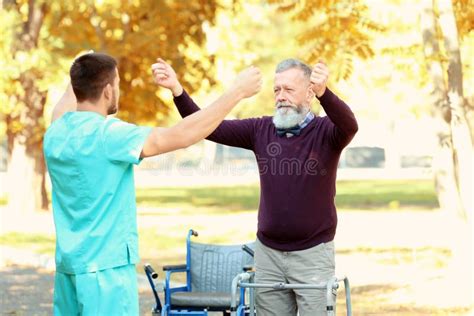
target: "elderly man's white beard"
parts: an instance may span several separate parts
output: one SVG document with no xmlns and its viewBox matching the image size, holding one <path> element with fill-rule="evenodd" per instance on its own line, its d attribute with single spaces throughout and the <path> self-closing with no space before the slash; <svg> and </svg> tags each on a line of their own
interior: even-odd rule
<svg viewBox="0 0 474 316">
<path fill-rule="evenodd" d="M 303 121 L 308 111 L 302 107 L 297 108 L 284 103 L 277 103 L 275 113 L 273 117 L 273 122 L 276 128 L 283 129 L 293 127 L 297 125 Z"/>
</svg>

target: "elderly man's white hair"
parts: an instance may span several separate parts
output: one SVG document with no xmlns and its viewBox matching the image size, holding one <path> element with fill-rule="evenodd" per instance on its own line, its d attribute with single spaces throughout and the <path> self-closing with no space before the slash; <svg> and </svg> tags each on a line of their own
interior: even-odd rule
<svg viewBox="0 0 474 316">
<path fill-rule="evenodd" d="M 312 68 L 298 59 L 290 58 L 291 59 L 286 59 L 280 62 L 276 67 L 275 73 L 280 73 L 286 71 L 286 70 L 296 68 L 302 70 L 303 73 L 305 77 L 306 77 L 309 81 L 311 76 L 312 70 Z"/>
</svg>

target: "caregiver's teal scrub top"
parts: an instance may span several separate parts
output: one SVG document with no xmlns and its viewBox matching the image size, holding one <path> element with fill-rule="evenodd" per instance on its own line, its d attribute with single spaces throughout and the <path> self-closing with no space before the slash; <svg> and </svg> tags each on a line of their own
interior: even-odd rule
<svg viewBox="0 0 474 316">
<path fill-rule="evenodd" d="M 146 139 L 151 131 L 150 127 L 142 127 L 127 123 L 115 118 L 106 118 L 94 112 L 78 112 L 67 112 L 49 127 L 44 138 L 44 152 L 52 184 L 52 200 L 54 219 L 56 230 L 56 268 L 58 272 L 76 274 L 96 271 L 139 262 L 136 216 L 136 207 L 133 165 L 140 163 L 140 155 Z"/>
</svg>

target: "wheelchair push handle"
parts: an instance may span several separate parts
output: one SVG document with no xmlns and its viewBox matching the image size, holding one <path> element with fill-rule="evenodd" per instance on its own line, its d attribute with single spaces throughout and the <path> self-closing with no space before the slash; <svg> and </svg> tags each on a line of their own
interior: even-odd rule
<svg viewBox="0 0 474 316">
<path fill-rule="evenodd" d="M 189 232 L 189 236 L 192 236 L 190 235 L 197 237 L 198 237 L 198 232 L 196 230 L 190 229 Z"/>
<path fill-rule="evenodd" d="M 162 307 L 161 302 L 159 297 L 153 280 L 151 279 L 157 279 L 158 275 L 148 262 L 144 266 L 145 273 L 152 289 L 152 290 L 155 300 L 156 303 L 152 310 L 152 315 L 158 315 L 162 312 Z"/>
<path fill-rule="evenodd" d="M 157 279 L 158 277 L 158 272 L 157 274 L 151 265 L 147 263 L 148 264 L 145 264 L 144 268 L 145 272 L 149 275 L 154 279 Z"/>
<path fill-rule="evenodd" d="M 251 257 L 254 257 L 254 250 L 249 247 L 248 246 L 244 244 L 243 246 L 242 244 L 242 250 L 243 250 L 248 253 Z"/>
</svg>

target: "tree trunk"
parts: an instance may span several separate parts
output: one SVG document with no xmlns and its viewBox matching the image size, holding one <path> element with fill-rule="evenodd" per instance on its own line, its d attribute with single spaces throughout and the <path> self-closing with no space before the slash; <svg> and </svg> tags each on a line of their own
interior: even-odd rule
<svg viewBox="0 0 474 316">
<path fill-rule="evenodd" d="M 25 93 L 21 100 L 26 106 L 22 108 L 19 116 L 19 120 L 23 127 L 20 133 L 15 135 L 10 161 L 8 165 L 9 187 L 9 209 L 16 212 L 28 212 L 42 209 L 47 211 L 48 207 L 48 199 L 45 186 L 45 165 L 42 147 L 43 136 L 45 130 L 43 125 L 38 123 L 42 120 L 44 112 L 44 106 L 46 98 L 46 93 L 38 91 L 35 85 L 36 78 L 34 74 L 29 73 L 20 75 L 20 80 L 24 89 Z"/>
<path fill-rule="evenodd" d="M 442 0 L 438 2 L 439 16 L 439 23 L 443 36 L 445 48 L 449 59 L 448 74 L 448 93 L 447 98 L 451 112 L 451 127 L 453 143 L 453 153 L 457 188 L 460 194 L 463 208 L 459 211 L 462 218 L 467 219 L 471 217 L 472 207 L 472 163 L 473 151 L 469 128 L 466 118 L 466 113 L 464 109 L 463 82 L 462 65 L 459 45 L 457 28 L 451 1 L 449 0 Z"/>
<path fill-rule="evenodd" d="M 43 120 L 46 92 L 40 91 L 36 85 L 41 75 L 34 71 L 27 71 L 19 75 L 19 80 L 23 89 L 23 94 L 15 96 L 17 102 L 22 104 L 18 113 L 13 119 L 21 126 L 21 130 L 10 135 L 14 139 L 9 138 L 11 155 L 8 164 L 8 205 L 11 212 L 26 213 L 41 209 L 48 210 L 48 199 L 45 186 L 45 165 L 42 148 L 43 135 L 45 130 Z M 13 56 L 19 51 L 28 52 L 37 48 L 39 34 L 47 8 L 47 4 L 36 5 L 34 0 L 28 0 L 28 18 L 23 24 L 23 28 L 17 36 L 12 49 Z"/>
<path fill-rule="evenodd" d="M 471 287 L 472 273 L 472 244 L 471 227 L 466 220 L 466 215 L 471 216 L 468 206 L 472 187 L 468 182 L 472 174 L 472 161 L 466 161 L 472 152 L 472 145 L 462 108 L 462 68 L 458 45 L 456 28 L 450 0 L 439 0 L 438 6 L 440 18 L 436 21 L 434 8 L 436 0 L 423 2 L 424 8 L 421 18 L 423 33 L 424 50 L 429 74 L 433 78 L 435 100 L 434 101 L 433 113 L 438 122 L 439 151 L 435 158 L 434 168 L 438 197 L 442 208 L 450 211 L 445 221 L 445 234 L 452 252 L 451 258 L 445 271 L 439 281 L 431 282 L 430 286 L 445 291 L 445 295 L 450 295 L 449 286 L 459 280 L 466 280 L 459 283 L 458 290 L 456 296 L 460 303 L 469 306 L 472 301 L 472 291 Z M 447 76 L 448 82 L 446 83 L 438 41 L 440 37 L 434 32 L 441 29 L 443 34 L 444 44 L 449 61 Z M 465 189 L 469 191 L 468 196 Z"/>
<path fill-rule="evenodd" d="M 420 17 L 422 31 L 424 51 L 428 72 L 431 76 L 433 84 L 432 103 L 433 103 L 432 114 L 436 120 L 436 124 L 438 143 L 438 148 L 433 157 L 433 171 L 435 183 L 435 187 L 439 203 L 442 210 L 455 214 L 460 213 L 462 209 L 462 202 L 457 189 L 453 153 L 453 146 L 451 128 L 451 113 L 447 99 L 447 93 L 443 77 L 443 70 L 440 62 L 440 50 L 436 34 L 436 24 L 433 5 L 432 1 L 423 1 L 424 7 Z"/>
<path fill-rule="evenodd" d="M 16 140 L 8 168 L 7 182 L 8 184 L 8 207 L 10 211 L 19 214 L 26 214 L 36 210 L 48 210 L 48 200 L 45 185 L 45 166 L 41 150 L 30 148 Z"/>
</svg>

